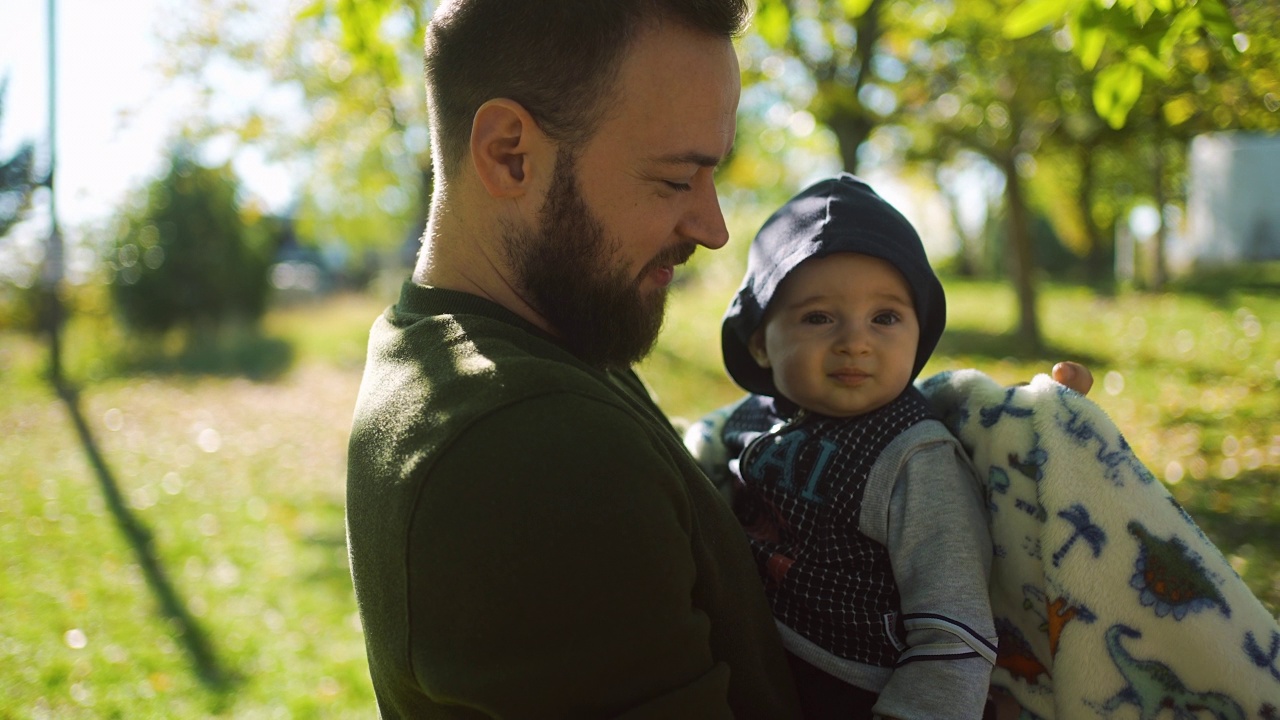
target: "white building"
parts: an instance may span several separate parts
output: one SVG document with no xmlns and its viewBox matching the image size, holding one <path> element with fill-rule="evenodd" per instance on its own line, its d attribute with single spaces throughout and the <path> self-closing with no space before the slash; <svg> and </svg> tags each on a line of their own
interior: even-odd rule
<svg viewBox="0 0 1280 720">
<path fill-rule="evenodd" d="M 1184 272 L 1194 267 L 1227 266 L 1265 260 L 1280 260 L 1280 135 L 1236 132 L 1200 135 L 1191 142 L 1189 157 L 1186 233 L 1176 241 L 1171 240 L 1168 250 L 1168 267 L 1174 273 Z"/>
</svg>

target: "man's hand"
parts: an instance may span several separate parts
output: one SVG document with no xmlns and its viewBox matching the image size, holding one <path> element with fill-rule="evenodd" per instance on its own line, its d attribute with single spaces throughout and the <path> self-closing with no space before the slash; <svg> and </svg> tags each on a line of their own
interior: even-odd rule
<svg viewBox="0 0 1280 720">
<path fill-rule="evenodd" d="M 1087 395 L 1093 384 L 1093 378 L 1091 373 L 1083 364 L 1067 361 L 1056 364 L 1052 369 L 1052 376 L 1055 381 L 1060 383 L 1083 395 Z"/>
</svg>

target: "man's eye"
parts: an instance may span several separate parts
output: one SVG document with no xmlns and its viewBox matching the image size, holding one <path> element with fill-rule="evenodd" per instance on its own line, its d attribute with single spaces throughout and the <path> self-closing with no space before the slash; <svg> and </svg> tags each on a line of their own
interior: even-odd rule
<svg viewBox="0 0 1280 720">
<path fill-rule="evenodd" d="M 674 190 L 681 192 L 688 192 L 692 190 L 692 185 L 688 183 L 684 183 L 671 181 L 663 181 L 667 186 Z"/>
</svg>

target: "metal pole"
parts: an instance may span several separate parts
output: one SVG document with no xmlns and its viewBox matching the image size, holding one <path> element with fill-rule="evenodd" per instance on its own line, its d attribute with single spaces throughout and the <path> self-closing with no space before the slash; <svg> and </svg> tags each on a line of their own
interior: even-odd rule
<svg viewBox="0 0 1280 720">
<path fill-rule="evenodd" d="M 56 0 L 48 0 L 48 135 L 49 157 L 48 174 L 45 183 L 49 193 L 50 231 L 42 277 L 42 283 L 44 291 L 45 322 L 50 344 L 50 378 L 56 387 L 61 387 L 63 380 L 61 350 L 61 330 L 63 310 L 59 293 L 64 275 L 64 248 L 58 220 L 55 179 L 57 164 L 57 145 L 56 122 L 57 117 L 56 32 Z"/>
</svg>

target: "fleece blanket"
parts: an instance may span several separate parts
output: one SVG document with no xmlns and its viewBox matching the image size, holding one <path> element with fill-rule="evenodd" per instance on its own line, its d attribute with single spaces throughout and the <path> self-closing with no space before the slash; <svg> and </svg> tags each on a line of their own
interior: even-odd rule
<svg viewBox="0 0 1280 720">
<path fill-rule="evenodd" d="M 1095 403 L 1042 375 L 1025 386 L 1003 387 L 978 371 L 942 373 L 919 384 L 941 417 L 969 452 L 987 496 L 994 556 L 990 590 L 1000 648 L 991 686 L 1015 699 L 1023 720 L 1110 718 L 1116 720 L 1280 720 L 1280 627 L 1190 517 L 1139 460 L 1114 424 Z M 685 442 L 715 480 L 723 478 L 724 454 L 717 436 L 728 409 L 720 409 L 690 428 Z"/>
</svg>

